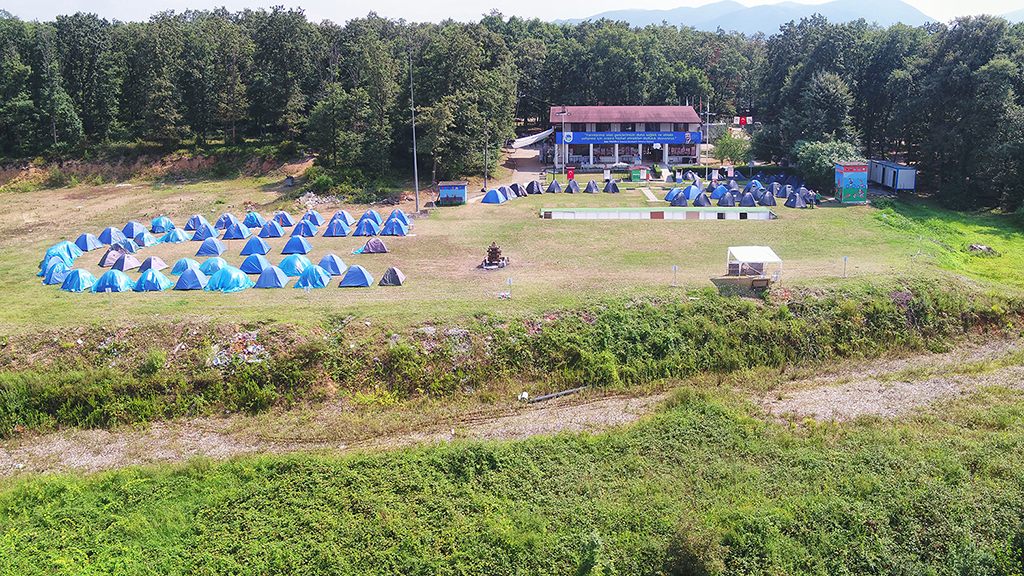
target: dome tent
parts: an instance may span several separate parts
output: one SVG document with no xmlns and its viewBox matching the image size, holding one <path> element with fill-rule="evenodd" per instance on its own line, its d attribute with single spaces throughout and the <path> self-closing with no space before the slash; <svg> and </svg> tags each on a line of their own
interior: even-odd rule
<svg viewBox="0 0 1024 576">
<path fill-rule="evenodd" d="M 209 276 L 221 270 L 230 266 L 225 259 L 215 256 L 207 259 L 200 265 L 199 270 L 203 273 Z"/>
<path fill-rule="evenodd" d="M 807 204 L 804 198 L 801 194 L 795 192 L 790 194 L 786 199 L 784 205 L 789 208 L 807 208 Z"/>
<path fill-rule="evenodd" d="M 208 225 L 210 224 L 203 215 L 195 214 L 187 221 L 184 227 L 184 231 L 193 231 L 197 229 L 203 225 Z"/>
<path fill-rule="evenodd" d="M 240 269 L 228 266 L 219 270 L 212 275 L 204 288 L 205 291 L 218 291 L 224 293 L 234 293 L 254 286 L 255 283 Z"/>
<path fill-rule="evenodd" d="M 216 222 L 214 226 L 215 229 L 220 230 L 228 228 L 231 224 L 242 223 L 234 215 L 229 213 L 225 213 L 220 216 Z"/>
<path fill-rule="evenodd" d="M 267 222 L 261 215 L 256 212 L 249 212 L 246 216 L 242 223 L 247 227 L 251 229 L 254 228 L 260 228 L 264 226 Z"/>
<path fill-rule="evenodd" d="M 118 247 L 122 248 L 125 252 L 134 254 L 138 251 L 139 247 L 134 241 L 133 239 L 128 239 L 126 238 L 110 246 L 113 247 Z"/>
<path fill-rule="evenodd" d="M 155 234 L 164 234 L 176 228 L 174 224 L 167 216 L 160 216 L 151 220 L 151 232 Z"/>
<path fill-rule="evenodd" d="M 333 218 L 327 225 L 323 233 L 322 237 L 344 237 L 351 234 L 351 229 L 347 223 L 341 218 Z"/>
<path fill-rule="evenodd" d="M 112 227 L 106 227 L 97 238 L 104 244 L 109 245 L 116 243 L 126 238 L 120 229 Z"/>
<path fill-rule="evenodd" d="M 575 180 L 569 180 L 565 188 L 565 192 L 568 193 L 575 194 L 580 193 L 579 183 Z"/>
<path fill-rule="evenodd" d="M 73 292 L 83 292 L 88 290 L 96 283 L 96 278 L 88 271 L 81 269 L 74 269 L 69 272 L 61 285 L 60 289 L 64 291 Z"/>
<path fill-rule="evenodd" d="M 76 238 L 75 245 L 84 252 L 103 248 L 103 243 L 94 235 L 90 233 L 85 233 Z"/>
<path fill-rule="evenodd" d="M 486 193 L 481 202 L 489 204 L 501 204 L 509 200 L 499 190 L 493 189 Z M 359 222 L 362 224 L 362 221 Z"/>
<path fill-rule="evenodd" d="M 48 256 L 58 256 L 70 266 L 76 259 L 85 253 L 74 243 L 67 241 L 62 241 L 48 248 L 44 255 L 44 259 Z"/>
<path fill-rule="evenodd" d="M 618 193 L 620 192 L 617 184 L 614 180 L 610 180 L 606 182 L 603 191 L 606 193 Z"/>
<path fill-rule="evenodd" d="M 402 286 L 406 279 L 401 270 L 395 267 L 389 267 L 382 277 L 378 285 L 381 286 Z"/>
<path fill-rule="evenodd" d="M 42 284 L 47 285 L 62 284 L 71 271 L 71 270 L 61 259 L 54 259 L 51 266 L 48 267 L 43 277 Z"/>
<path fill-rule="evenodd" d="M 508 186 L 501 186 L 497 189 L 507 200 L 511 200 L 517 196 Z"/>
<path fill-rule="evenodd" d="M 141 267 L 141 262 L 131 254 L 123 254 L 112 266 L 113 270 L 125 271 L 135 269 Z"/>
<path fill-rule="evenodd" d="M 36 275 L 40 277 L 44 276 L 50 267 L 59 262 L 70 269 L 75 264 L 66 262 L 64 259 L 56 255 L 44 257 L 39 266 L 40 270 Z"/>
<path fill-rule="evenodd" d="M 366 269 L 359 265 L 353 265 L 348 270 L 338 287 L 368 287 L 372 285 L 374 281 L 373 277 L 369 273 Z"/>
<path fill-rule="evenodd" d="M 103 274 L 89 290 L 94 293 L 117 292 L 124 292 L 132 290 L 136 284 L 125 273 L 119 270 L 110 270 Z"/>
<path fill-rule="evenodd" d="M 203 242 L 195 254 L 197 256 L 218 256 L 226 251 L 225 245 L 218 238 L 206 238 Z"/>
<path fill-rule="evenodd" d="M 174 290 L 203 290 L 208 282 L 208 277 L 196 268 L 187 268 L 181 275 L 173 287 Z"/>
<path fill-rule="evenodd" d="M 712 204 L 708 196 L 703 193 L 699 193 L 697 197 L 693 199 L 692 205 L 695 207 L 711 207 Z"/>
<path fill-rule="evenodd" d="M 316 237 L 318 230 L 311 220 L 300 220 L 294 227 L 290 235 L 293 237 L 299 236 L 304 237 Z"/>
<path fill-rule="evenodd" d="M 674 187 L 667 193 L 664 199 L 667 202 L 672 202 L 678 195 L 682 193 L 682 189 L 678 187 Z"/>
<path fill-rule="evenodd" d="M 375 236 L 379 234 L 380 230 L 380 225 L 376 223 L 373 219 L 363 219 L 357 224 L 352 236 Z"/>
<path fill-rule="evenodd" d="M 301 220 L 310 222 L 313 226 L 318 227 L 323 225 L 326 221 L 324 217 L 318 212 L 316 210 L 310 209 L 302 216 Z"/>
<path fill-rule="evenodd" d="M 243 262 L 239 268 L 242 271 L 248 274 L 260 274 L 267 268 L 271 266 L 268 260 L 261 254 L 250 254 Z"/>
<path fill-rule="evenodd" d="M 144 231 L 135 236 L 133 240 L 140 248 L 150 247 L 159 244 L 160 240 L 147 231 Z"/>
<path fill-rule="evenodd" d="M 182 275 L 186 270 L 191 269 L 199 270 L 200 266 L 198 262 L 189 258 L 181 258 L 175 262 L 170 275 Z"/>
<path fill-rule="evenodd" d="M 378 212 L 372 209 L 369 209 L 360 217 L 359 222 L 368 219 L 372 219 L 378 226 L 383 224 L 383 219 Z"/>
<path fill-rule="evenodd" d="M 275 266 L 271 266 L 263 270 L 255 283 L 254 288 L 283 288 L 289 280 L 288 275 L 282 270 Z"/>
<path fill-rule="evenodd" d="M 676 207 L 683 207 L 688 206 L 686 195 L 680 192 L 674 196 L 670 203 L 671 206 Z"/>
<path fill-rule="evenodd" d="M 141 233 L 148 232 L 144 225 L 137 221 L 130 221 L 123 227 L 122 231 L 123 235 L 127 238 L 133 238 Z"/>
<path fill-rule="evenodd" d="M 292 254 L 282 260 L 278 267 L 288 276 L 295 277 L 299 277 L 304 269 L 312 265 L 311 261 L 303 255 L 299 254 Z"/>
<path fill-rule="evenodd" d="M 756 207 L 756 202 L 753 195 L 749 192 L 743 194 L 740 200 L 739 205 L 742 207 Z"/>
<path fill-rule="evenodd" d="M 524 187 L 517 183 L 513 183 L 509 185 L 509 189 L 512 191 L 514 196 L 519 197 L 523 197 L 527 195 Z"/>
<path fill-rule="evenodd" d="M 731 192 L 726 191 L 718 200 L 718 206 L 725 207 L 731 207 L 735 206 L 735 199 Z"/>
<path fill-rule="evenodd" d="M 258 235 L 261 238 L 275 238 L 282 237 L 284 233 L 282 226 L 275 220 L 270 220 L 261 229 Z"/>
<path fill-rule="evenodd" d="M 321 267 L 317 265 L 312 265 L 303 270 L 293 287 L 296 288 L 323 288 L 330 284 L 331 279 L 331 275 Z"/>
<path fill-rule="evenodd" d="M 236 222 L 230 224 L 225 230 L 223 237 L 224 240 L 239 240 L 249 238 L 252 234 L 248 227 L 241 223 Z"/>
<path fill-rule="evenodd" d="M 387 253 L 388 251 L 387 247 L 381 239 L 375 237 L 369 239 L 363 246 L 352 252 L 352 254 L 360 254 Z"/>
<path fill-rule="evenodd" d="M 703 194 L 703 193 L 700 187 L 695 185 L 690 185 L 683 190 L 683 194 L 685 195 L 687 200 L 692 201 L 698 197 L 698 196 Z"/>
<path fill-rule="evenodd" d="M 562 188 L 560 184 L 557 180 L 553 180 L 548 186 L 545 191 L 545 193 L 562 193 Z"/>
<path fill-rule="evenodd" d="M 273 221 L 275 221 L 282 227 L 290 227 L 295 225 L 295 222 L 287 212 L 279 211 L 274 214 Z"/>
<path fill-rule="evenodd" d="M 341 258 L 334 254 L 326 254 L 317 265 L 324 269 L 330 276 L 340 276 L 347 270 L 347 266 Z"/>
<path fill-rule="evenodd" d="M 219 232 L 214 227 L 208 223 L 204 223 L 197 227 L 191 238 L 192 241 L 204 241 L 210 238 L 216 238 L 219 236 Z"/>
<path fill-rule="evenodd" d="M 598 185 L 595 180 L 591 179 L 586 186 L 584 193 L 596 194 L 600 192 L 600 189 Z"/>
<path fill-rule="evenodd" d="M 727 193 L 730 191 L 723 185 L 718 185 L 712 192 L 710 197 L 714 200 L 720 199 Z"/>
<path fill-rule="evenodd" d="M 380 235 L 395 236 L 406 236 L 408 233 L 408 229 L 406 225 L 399 220 L 395 219 L 396 220 L 389 220 L 380 231 Z"/>
<path fill-rule="evenodd" d="M 385 223 L 392 220 L 397 219 L 408 227 L 412 227 L 410 220 L 407 215 L 403 210 L 399 209 L 394 209 L 389 215 Z"/>
<path fill-rule="evenodd" d="M 289 254 L 305 254 L 310 252 L 312 248 L 309 242 L 301 236 L 292 236 L 285 245 L 281 253 L 286 255 Z"/>
<path fill-rule="evenodd" d="M 528 182 L 526 190 L 528 194 L 539 194 L 543 193 L 543 189 L 539 181 L 535 180 Z"/>
<path fill-rule="evenodd" d="M 257 236 L 252 236 L 243 248 L 240 253 L 241 256 L 247 256 L 253 254 L 262 254 L 264 255 L 269 253 L 270 249 L 269 245 L 262 239 Z"/>
<path fill-rule="evenodd" d="M 764 192 L 758 200 L 758 203 L 763 206 L 777 206 L 776 199 L 769 189 L 764 189 Z"/>
<path fill-rule="evenodd" d="M 155 269 L 148 269 L 142 273 L 139 279 L 135 284 L 134 291 L 138 292 L 155 291 L 163 291 L 171 288 L 173 284 L 169 278 L 159 271 Z"/>
<path fill-rule="evenodd" d="M 108 249 L 101 258 L 98 265 L 103 268 L 110 267 L 123 255 L 129 253 L 120 246 L 115 246 Z"/>
<path fill-rule="evenodd" d="M 185 231 L 178 229 L 172 229 L 160 238 L 160 242 L 170 244 L 181 243 L 186 241 L 190 238 Z"/>
<path fill-rule="evenodd" d="M 170 267 L 162 259 L 156 256 L 152 256 L 145 259 L 139 267 L 139 272 L 144 272 L 151 269 L 159 271 Z"/>
<path fill-rule="evenodd" d="M 332 216 L 331 220 L 337 219 L 341 219 L 347 226 L 351 227 L 356 221 L 354 217 L 350 213 L 345 210 L 339 210 Z"/>
</svg>

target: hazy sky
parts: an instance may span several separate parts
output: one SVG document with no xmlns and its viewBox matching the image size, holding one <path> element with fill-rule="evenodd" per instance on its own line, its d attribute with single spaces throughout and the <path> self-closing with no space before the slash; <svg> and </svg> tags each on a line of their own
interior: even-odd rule
<svg viewBox="0 0 1024 576">
<path fill-rule="evenodd" d="M 153 0 L 144 2 L 121 0 L 0 0 L 0 7 L 24 20 L 52 20 L 57 14 L 72 14 L 79 11 L 93 13 L 110 20 L 141 21 L 162 10 L 208 9 L 223 6 L 232 12 L 246 8 L 268 8 L 273 5 L 303 8 L 310 21 L 331 20 L 340 24 L 352 18 L 366 16 L 371 9 L 384 17 L 415 22 L 428 21 L 435 22 L 448 18 L 463 22 L 479 20 L 482 14 L 495 8 L 505 15 L 548 20 L 585 17 L 609 10 L 625 8 L 667 9 L 682 6 L 698 6 L 708 4 L 714 0 L 673 0 L 657 2 L 650 0 L 626 2 L 619 0 L 590 0 L 586 2 L 550 2 L 542 0 L 427 0 L 376 0 L 372 2 L 339 2 L 335 0 L 228 0 L 201 2 L 194 0 Z M 1004 14 L 1021 8 L 1020 0 L 975 0 L 969 3 L 958 0 L 904 0 L 930 17 L 946 22 L 957 16 L 968 14 Z M 743 5 L 773 4 L 782 0 L 741 0 Z M 824 0 L 811 0 L 800 3 L 819 4 Z"/>
</svg>

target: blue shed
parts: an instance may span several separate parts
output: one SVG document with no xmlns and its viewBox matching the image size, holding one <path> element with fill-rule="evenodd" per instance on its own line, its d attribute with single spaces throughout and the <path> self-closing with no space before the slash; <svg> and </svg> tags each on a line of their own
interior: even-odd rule
<svg viewBox="0 0 1024 576">
<path fill-rule="evenodd" d="M 467 203 L 467 191 L 468 181 L 444 181 L 438 183 L 439 193 L 438 205 L 458 205 Z"/>
</svg>

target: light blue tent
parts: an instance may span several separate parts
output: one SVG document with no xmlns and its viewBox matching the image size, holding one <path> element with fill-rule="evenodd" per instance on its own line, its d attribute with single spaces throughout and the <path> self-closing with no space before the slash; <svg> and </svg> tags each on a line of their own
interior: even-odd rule
<svg viewBox="0 0 1024 576">
<path fill-rule="evenodd" d="M 284 254 L 305 254 L 313 250 L 310 244 L 306 239 L 301 236 L 292 236 L 285 245 L 281 253 Z"/>
<path fill-rule="evenodd" d="M 259 233 L 259 238 L 275 238 L 282 237 L 284 233 L 282 226 L 275 220 L 270 220 L 261 229 Z"/>
<path fill-rule="evenodd" d="M 711 195 L 711 199 L 716 200 L 721 199 L 725 194 L 730 191 L 723 185 L 718 185 L 713 191 Z"/>
<path fill-rule="evenodd" d="M 380 235 L 397 236 L 406 236 L 408 233 L 408 227 L 398 219 L 394 219 L 388 221 L 380 231 Z"/>
<path fill-rule="evenodd" d="M 160 238 L 161 243 L 169 243 L 167 244 L 180 243 L 189 240 L 189 235 L 184 231 L 180 229 L 173 229 Z"/>
<path fill-rule="evenodd" d="M 67 241 L 63 241 L 48 248 L 44 255 L 44 260 L 49 256 L 58 256 L 70 266 L 73 264 L 74 260 L 83 255 L 83 251 L 74 243 Z"/>
<path fill-rule="evenodd" d="M 260 228 L 266 224 L 266 220 L 262 216 L 256 212 L 249 212 L 246 216 L 243 222 L 244 225 L 250 228 Z"/>
<path fill-rule="evenodd" d="M 683 190 L 683 194 L 685 194 L 688 201 L 692 201 L 698 197 L 702 192 L 701 188 L 695 185 L 690 185 Z"/>
<path fill-rule="evenodd" d="M 214 256 L 207 259 L 200 265 L 199 270 L 203 273 L 209 276 L 225 268 L 230 267 L 226 260 L 218 256 Z"/>
<path fill-rule="evenodd" d="M 151 220 L 151 232 L 155 234 L 163 234 L 175 229 L 175 225 L 170 219 L 165 216 L 160 216 Z"/>
<path fill-rule="evenodd" d="M 314 237 L 317 235 L 318 231 L 317 227 L 309 220 L 302 220 L 295 225 L 291 233 L 292 237 L 298 236 L 305 237 Z"/>
<path fill-rule="evenodd" d="M 134 241 L 138 246 L 143 247 L 150 247 L 159 244 L 160 240 L 146 230 L 134 237 Z"/>
<path fill-rule="evenodd" d="M 123 292 L 130 291 L 134 288 L 135 284 L 125 273 L 119 270 L 110 270 L 105 273 L 95 282 L 89 290 L 94 293 L 115 292 Z"/>
<path fill-rule="evenodd" d="M 678 194 L 682 193 L 682 188 L 674 187 L 667 193 L 664 199 L 667 202 L 671 202 L 675 199 Z"/>
<path fill-rule="evenodd" d="M 228 226 L 225 230 L 223 237 L 224 240 L 239 240 L 248 238 L 251 236 L 251 232 L 247 226 L 239 222 L 235 222 L 228 225 Z"/>
<path fill-rule="evenodd" d="M 143 272 L 139 279 L 135 284 L 134 291 L 138 292 L 163 291 L 172 288 L 173 284 L 169 278 L 159 271 L 151 268 Z"/>
<path fill-rule="evenodd" d="M 170 267 L 162 259 L 156 256 L 152 256 L 145 259 L 139 267 L 139 272 L 144 272 L 151 269 L 159 271 Z"/>
<path fill-rule="evenodd" d="M 368 287 L 372 285 L 374 280 L 367 270 L 360 265 L 353 265 L 348 270 L 338 287 Z"/>
<path fill-rule="evenodd" d="M 184 230 L 187 231 L 193 231 L 197 229 L 203 225 L 211 225 L 208 221 L 203 215 L 195 214 L 187 221 Z"/>
<path fill-rule="evenodd" d="M 325 270 L 332 276 L 340 276 L 346 271 L 347 266 L 341 258 L 334 254 L 326 254 L 321 260 L 318 265 Z"/>
<path fill-rule="evenodd" d="M 54 259 L 52 265 L 47 270 L 43 277 L 42 284 L 47 285 L 62 284 L 70 272 L 71 270 L 61 259 Z"/>
<path fill-rule="evenodd" d="M 352 236 L 375 236 L 379 234 L 380 228 L 378 224 L 373 219 L 364 219 L 357 224 Z"/>
<path fill-rule="evenodd" d="M 300 254 L 292 254 L 283 259 L 279 266 L 279 267 L 287 276 L 294 277 L 300 276 L 303 270 L 312 265 L 311 260 Z"/>
<path fill-rule="evenodd" d="M 173 290 L 203 290 L 208 282 L 208 277 L 196 268 L 189 268 L 181 274 L 174 287 Z"/>
<path fill-rule="evenodd" d="M 508 201 L 507 197 L 505 197 L 499 190 L 493 189 L 488 191 L 484 197 L 481 202 L 491 204 L 500 204 Z"/>
<path fill-rule="evenodd" d="M 753 179 L 743 188 L 743 192 L 753 192 L 758 189 L 764 187 L 757 179 Z"/>
<path fill-rule="evenodd" d="M 227 250 L 225 246 L 218 238 L 207 238 L 200 246 L 195 255 L 198 256 L 218 256 Z"/>
<path fill-rule="evenodd" d="M 283 288 L 289 280 L 288 275 L 282 270 L 275 266 L 270 266 L 263 271 L 255 283 L 255 288 Z"/>
<path fill-rule="evenodd" d="M 182 275 L 186 270 L 191 269 L 199 270 L 200 264 L 195 260 L 188 258 L 181 258 L 175 262 L 170 275 Z"/>
<path fill-rule="evenodd" d="M 204 289 L 207 291 L 218 291 L 224 293 L 234 293 L 252 287 L 256 284 L 240 269 L 228 266 L 219 270 L 210 277 L 207 284 Z"/>
<path fill-rule="evenodd" d="M 69 272 L 59 289 L 70 292 L 83 292 L 89 290 L 96 282 L 96 278 L 88 271 L 81 269 L 74 269 Z"/>
<path fill-rule="evenodd" d="M 122 228 L 122 232 L 126 238 L 133 238 L 142 233 L 146 232 L 147 230 L 143 224 L 137 221 L 130 221 Z"/>
<path fill-rule="evenodd" d="M 257 236 L 252 236 L 243 248 L 240 255 L 245 256 L 253 254 L 268 254 L 270 250 L 269 244 L 268 244 L 262 239 Z"/>
<path fill-rule="evenodd" d="M 126 238 L 115 243 L 110 247 L 114 247 L 116 246 L 122 248 L 125 252 L 133 254 L 137 252 L 139 248 L 138 244 L 136 244 L 134 240 Z"/>
<path fill-rule="evenodd" d="M 336 219 L 340 219 L 344 221 L 347 226 L 351 227 L 356 222 L 355 218 L 351 214 L 345 210 L 339 210 L 332 216 L 332 220 Z"/>
<path fill-rule="evenodd" d="M 301 220 L 310 221 L 314 226 L 318 227 L 322 225 L 327 221 L 325 219 L 318 211 L 310 209 L 302 216 Z"/>
<path fill-rule="evenodd" d="M 405 212 L 400 209 L 394 209 L 390 214 L 387 220 L 398 219 L 404 224 L 408 227 L 411 227 L 411 223 L 408 217 Z"/>
<path fill-rule="evenodd" d="M 377 211 L 370 209 L 365 212 L 359 219 L 361 221 L 368 219 L 368 218 L 373 220 L 379 226 L 383 224 L 383 219 Z"/>
<path fill-rule="evenodd" d="M 84 252 L 103 248 L 104 246 L 95 235 L 89 233 L 85 233 L 76 238 L 75 245 Z"/>
<path fill-rule="evenodd" d="M 347 236 L 351 233 L 351 229 L 347 223 L 340 218 L 335 218 L 329 222 L 323 233 L 323 237 L 342 237 Z"/>
<path fill-rule="evenodd" d="M 195 231 L 191 239 L 193 241 L 204 241 L 210 238 L 216 238 L 219 236 L 219 232 L 214 227 L 208 223 L 200 225 Z"/>
<path fill-rule="evenodd" d="M 324 288 L 331 282 L 331 275 L 324 269 L 317 265 L 312 265 L 304 270 L 295 283 L 294 288 Z"/>
<path fill-rule="evenodd" d="M 239 269 L 248 274 L 260 274 L 267 268 L 271 266 L 268 260 L 261 254 L 251 254 L 244 260 Z"/>
<path fill-rule="evenodd" d="M 103 244 L 110 245 L 116 243 L 127 238 L 123 234 L 119 229 L 112 227 L 107 227 L 99 234 L 98 238 Z"/>
<path fill-rule="evenodd" d="M 273 220 L 277 222 L 281 227 L 289 227 L 294 226 L 295 222 L 289 214 L 283 211 L 279 211 L 274 214 Z"/>
<path fill-rule="evenodd" d="M 40 271 L 36 274 L 39 278 L 45 276 L 54 265 L 62 265 L 69 270 L 73 267 L 73 263 L 68 263 L 61 257 L 57 255 L 51 255 L 44 258 L 44 259 L 40 264 Z"/>
<path fill-rule="evenodd" d="M 214 227 L 218 230 L 224 229 L 228 228 L 231 224 L 242 223 L 234 215 L 229 213 L 225 213 L 220 216 L 216 222 Z"/>
</svg>

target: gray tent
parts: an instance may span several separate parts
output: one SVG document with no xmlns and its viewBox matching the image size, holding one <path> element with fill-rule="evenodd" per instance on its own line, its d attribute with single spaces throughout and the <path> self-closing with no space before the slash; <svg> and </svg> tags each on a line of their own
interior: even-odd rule
<svg viewBox="0 0 1024 576">
<path fill-rule="evenodd" d="M 740 188 L 736 182 L 737 181 L 730 179 L 726 185 L 726 188 L 731 191 L 736 192 L 740 191 Z"/>
<path fill-rule="evenodd" d="M 777 198 L 788 198 L 794 191 L 791 185 L 785 185 L 780 188 L 775 194 Z"/>
<path fill-rule="evenodd" d="M 552 180 L 545 191 L 547 193 L 562 193 L 562 188 L 560 184 L 557 180 Z"/>
<path fill-rule="evenodd" d="M 756 202 L 753 196 L 749 191 L 741 196 L 740 205 L 742 207 L 756 207 Z"/>
<path fill-rule="evenodd" d="M 379 282 L 379 286 L 400 286 L 404 284 L 406 278 L 402 271 L 395 267 L 389 267 L 385 273 L 384 273 Z"/>
<path fill-rule="evenodd" d="M 584 191 L 585 193 L 596 194 L 600 192 L 598 185 L 595 180 L 591 179 L 588 183 Z"/>
<path fill-rule="evenodd" d="M 709 207 L 713 205 L 707 195 L 703 193 L 701 193 L 696 196 L 692 202 L 692 205 L 696 207 Z"/>
<path fill-rule="evenodd" d="M 807 208 L 807 204 L 804 198 L 801 194 L 797 193 L 792 193 L 787 197 L 784 206 L 791 208 Z"/>
<path fill-rule="evenodd" d="M 606 183 L 603 191 L 606 193 L 619 193 L 619 189 L 616 182 L 614 180 L 610 180 Z"/>
<path fill-rule="evenodd" d="M 542 194 L 543 190 L 539 181 L 533 180 L 527 184 L 526 188 L 527 194 Z"/>
<path fill-rule="evenodd" d="M 112 267 L 117 260 L 123 255 L 129 252 L 121 246 L 115 244 L 108 249 L 101 258 L 99 265 L 101 267 Z"/>
<path fill-rule="evenodd" d="M 498 191 L 502 194 L 509 200 L 510 200 L 518 196 L 507 186 L 503 186 L 498 187 Z"/>
<path fill-rule="evenodd" d="M 727 192 L 720 197 L 718 202 L 718 206 L 727 207 L 731 207 L 735 206 L 735 199 L 731 192 Z"/>
<path fill-rule="evenodd" d="M 766 189 L 763 195 L 758 199 L 758 203 L 763 206 L 776 206 L 776 200 L 771 191 Z"/>
<path fill-rule="evenodd" d="M 364 245 L 362 249 L 362 253 L 387 253 L 388 250 L 381 238 L 371 237 Z"/>
<path fill-rule="evenodd" d="M 578 184 L 576 180 L 569 180 L 566 186 L 565 191 L 566 193 L 570 193 L 574 194 L 576 193 L 580 193 L 580 189 Z"/>
<path fill-rule="evenodd" d="M 513 192 L 516 196 L 521 197 L 526 195 L 525 189 L 517 183 L 512 183 L 509 187 Z"/>
</svg>

